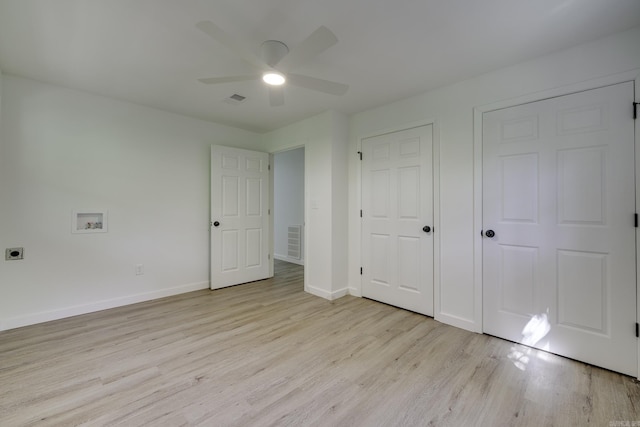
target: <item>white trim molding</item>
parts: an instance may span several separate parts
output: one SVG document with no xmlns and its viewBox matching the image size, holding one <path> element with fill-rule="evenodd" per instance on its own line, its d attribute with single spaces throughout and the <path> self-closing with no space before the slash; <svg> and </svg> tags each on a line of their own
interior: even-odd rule
<svg viewBox="0 0 640 427">
<path fill-rule="evenodd" d="M 94 302 L 86 304 L 77 305 L 55 310 L 39 312 L 21 316 L 4 319 L 0 319 L 0 331 L 41 323 L 104 310 L 157 299 L 209 288 L 209 281 L 203 281 L 154 291 Z"/>
<path fill-rule="evenodd" d="M 305 287 L 305 291 L 311 294 L 316 296 L 321 297 L 330 301 L 340 298 L 349 294 L 349 288 L 346 287 L 332 292 L 329 292 L 323 289 L 316 288 L 312 286 Z"/>
</svg>

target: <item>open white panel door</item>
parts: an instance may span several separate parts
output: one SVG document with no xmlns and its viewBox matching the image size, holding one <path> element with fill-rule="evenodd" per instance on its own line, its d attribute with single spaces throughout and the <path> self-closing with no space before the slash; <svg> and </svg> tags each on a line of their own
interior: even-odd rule
<svg viewBox="0 0 640 427">
<path fill-rule="evenodd" d="M 269 277 L 271 260 L 269 254 L 269 155 L 266 153 L 213 145 L 211 149 L 211 275 L 210 288 L 215 289 L 263 279 Z"/>
</svg>

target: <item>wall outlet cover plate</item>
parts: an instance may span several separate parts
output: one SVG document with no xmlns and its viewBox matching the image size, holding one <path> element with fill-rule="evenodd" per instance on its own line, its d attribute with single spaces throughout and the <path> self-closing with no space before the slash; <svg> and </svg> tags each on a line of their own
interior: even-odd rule
<svg viewBox="0 0 640 427">
<path fill-rule="evenodd" d="M 24 252 L 24 248 L 7 248 L 5 252 L 5 260 L 19 260 L 23 259 Z"/>
</svg>

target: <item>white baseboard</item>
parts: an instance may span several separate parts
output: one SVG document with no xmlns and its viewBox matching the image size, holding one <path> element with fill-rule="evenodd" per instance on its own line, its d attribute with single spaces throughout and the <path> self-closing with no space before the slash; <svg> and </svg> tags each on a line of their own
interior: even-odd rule
<svg viewBox="0 0 640 427">
<path fill-rule="evenodd" d="M 209 281 L 195 283 L 182 285 L 176 287 L 122 297 L 85 304 L 68 307 L 60 309 L 29 314 L 22 316 L 4 319 L 0 319 L 0 331 L 36 324 L 78 315 L 90 313 L 103 310 L 132 304 L 156 299 L 209 288 Z"/>
<path fill-rule="evenodd" d="M 274 254 L 274 259 L 275 259 L 300 265 L 304 266 L 304 259 L 296 259 L 287 257 L 286 255 Z"/>
<path fill-rule="evenodd" d="M 305 291 L 312 294 L 323 298 L 331 301 L 342 297 L 348 294 L 348 288 L 344 288 L 336 291 L 331 292 L 321 289 L 310 286 L 305 287 Z"/>
<path fill-rule="evenodd" d="M 347 287 L 340 289 L 332 292 L 331 296 L 331 300 L 334 300 L 345 296 L 349 294 L 349 291 Z"/>
</svg>

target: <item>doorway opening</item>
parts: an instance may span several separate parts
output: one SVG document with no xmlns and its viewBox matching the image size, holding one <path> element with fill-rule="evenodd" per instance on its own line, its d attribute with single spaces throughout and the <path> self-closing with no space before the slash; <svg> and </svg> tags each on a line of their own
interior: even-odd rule
<svg viewBox="0 0 640 427">
<path fill-rule="evenodd" d="M 305 243 L 305 147 L 297 148 L 273 154 L 273 232 L 274 275 L 288 275 L 297 276 L 304 275 Z"/>
</svg>

